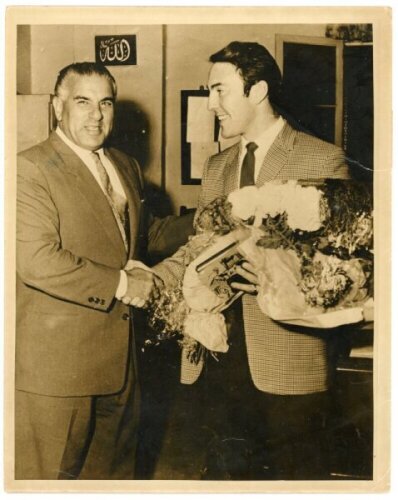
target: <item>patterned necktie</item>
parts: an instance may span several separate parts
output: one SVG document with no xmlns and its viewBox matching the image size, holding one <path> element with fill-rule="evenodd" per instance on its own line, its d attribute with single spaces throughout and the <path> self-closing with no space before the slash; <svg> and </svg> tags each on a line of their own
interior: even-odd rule
<svg viewBox="0 0 398 500">
<path fill-rule="evenodd" d="M 98 153 L 92 151 L 92 156 L 104 190 L 104 193 L 109 203 L 122 236 L 126 251 L 128 250 L 128 241 L 127 237 L 128 233 L 128 207 L 126 199 L 115 191 L 114 190 L 107 172 L 102 162 Z"/>
<path fill-rule="evenodd" d="M 249 142 L 246 146 L 247 150 L 246 154 L 243 160 L 241 171 L 240 183 L 240 187 L 249 186 L 255 184 L 254 174 L 255 170 L 255 158 L 254 151 L 258 148 L 257 144 L 253 142 Z"/>
</svg>

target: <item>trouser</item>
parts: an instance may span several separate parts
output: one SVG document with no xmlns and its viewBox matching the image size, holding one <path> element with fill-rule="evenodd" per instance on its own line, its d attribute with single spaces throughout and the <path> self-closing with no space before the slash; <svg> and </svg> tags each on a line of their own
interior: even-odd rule
<svg viewBox="0 0 398 500">
<path fill-rule="evenodd" d="M 120 393 L 112 395 L 88 397 L 56 397 L 39 395 L 17 390 L 15 398 L 15 479 L 134 479 L 136 436 L 139 412 L 139 389 L 133 371 L 133 363 L 130 362 L 126 384 Z"/>
<path fill-rule="evenodd" d="M 256 408 L 261 421 L 256 434 L 258 439 L 254 449 L 256 468 L 267 467 L 267 476 L 274 480 L 282 479 L 287 480 L 322 480 L 329 479 L 329 461 L 330 457 L 328 432 L 331 415 L 328 392 L 317 393 L 305 395 L 293 395 L 285 396 L 275 395 L 259 392 L 257 395 Z"/>
<path fill-rule="evenodd" d="M 330 414 L 329 393 L 325 392 L 303 395 L 294 395 L 280 396 L 259 391 L 253 384 L 249 370 L 240 305 L 236 302 L 226 315 L 226 319 L 229 326 L 230 350 L 224 355 L 219 355 L 217 362 L 209 355 L 198 384 L 200 391 L 204 426 L 210 437 L 207 444 L 207 459 L 205 479 L 264 479 L 328 479 L 328 470 L 327 425 Z"/>
</svg>

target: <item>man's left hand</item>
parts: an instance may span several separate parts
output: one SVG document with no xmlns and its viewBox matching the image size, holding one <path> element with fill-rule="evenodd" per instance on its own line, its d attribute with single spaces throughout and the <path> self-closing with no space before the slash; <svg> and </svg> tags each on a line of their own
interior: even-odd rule
<svg viewBox="0 0 398 500">
<path fill-rule="evenodd" d="M 253 266 L 248 262 L 244 262 L 241 266 L 237 266 L 236 273 L 246 280 L 249 283 L 241 283 L 233 281 L 230 284 L 232 288 L 243 291 L 250 294 L 256 294 L 258 291 L 258 285 L 259 283 Z"/>
</svg>

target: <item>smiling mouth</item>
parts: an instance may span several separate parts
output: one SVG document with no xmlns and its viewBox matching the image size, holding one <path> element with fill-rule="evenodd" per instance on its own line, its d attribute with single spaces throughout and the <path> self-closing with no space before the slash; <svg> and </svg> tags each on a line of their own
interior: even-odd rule
<svg viewBox="0 0 398 500">
<path fill-rule="evenodd" d="M 102 132 L 102 127 L 98 126 L 87 126 L 85 127 L 88 132 L 88 133 L 93 134 L 98 134 Z"/>
<path fill-rule="evenodd" d="M 218 120 L 221 122 L 228 118 L 228 115 L 224 114 L 225 115 L 217 115 Z"/>
</svg>

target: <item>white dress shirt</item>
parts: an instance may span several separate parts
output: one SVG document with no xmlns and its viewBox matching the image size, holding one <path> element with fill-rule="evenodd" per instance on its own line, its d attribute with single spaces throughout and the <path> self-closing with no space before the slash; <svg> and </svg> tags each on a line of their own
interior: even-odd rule
<svg viewBox="0 0 398 500">
<path fill-rule="evenodd" d="M 92 157 L 92 151 L 82 148 L 71 141 L 59 127 L 57 127 L 56 132 L 63 141 L 76 153 L 92 174 L 103 191 L 105 192 L 96 167 L 95 161 Z M 126 196 L 119 177 L 114 166 L 104 153 L 103 147 L 95 151 L 99 156 L 102 163 L 109 177 L 113 190 L 126 199 Z"/>
<path fill-rule="evenodd" d="M 268 151 L 285 124 L 285 120 L 280 116 L 276 122 L 259 136 L 255 139 L 251 141 L 247 141 L 242 135 L 241 140 L 239 159 L 238 167 L 239 169 L 239 180 L 241 175 L 241 170 L 244 157 L 246 154 L 246 145 L 250 142 L 255 142 L 258 147 L 257 148 L 254 153 L 255 159 L 255 166 L 254 177 L 255 181 L 256 181 L 260 171 L 263 164 L 264 159 Z"/>
</svg>

